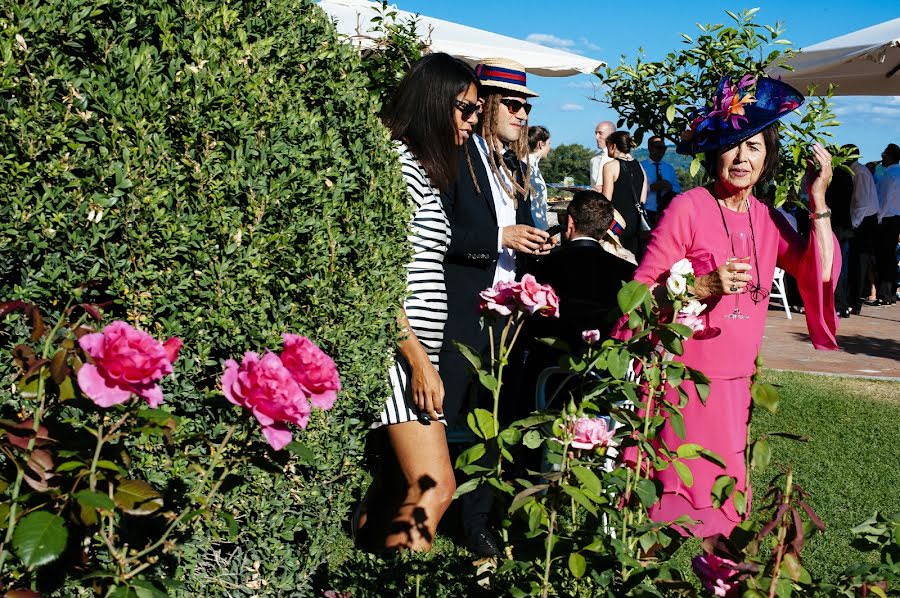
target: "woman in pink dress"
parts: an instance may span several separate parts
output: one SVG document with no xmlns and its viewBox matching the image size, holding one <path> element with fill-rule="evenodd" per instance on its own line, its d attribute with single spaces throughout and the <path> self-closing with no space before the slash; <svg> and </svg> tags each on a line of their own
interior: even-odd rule
<svg viewBox="0 0 900 598">
<path fill-rule="evenodd" d="M 667 425 L 662 437 L 672 452 L 682 443 L 696 443 L 718 454 L 726 463 L 725 469 L 704 459 L 686 461 L 694 476 L 693 486 L 687 488 L 672 467 L 654 474 L 663 487 L 662 499 L 649 511 L 655 521 L 670 521 L 686 514 L 700 523 L 678 531 L 700 537 L 730 533 L 742 519 L 729 499 L 720 509 L 714 509 L 710 491 L 717 477 L 727 475 L 736 479 L 736 489 L 749 495 L 745 457 L 751 401 L 750 385 L 762 339 L 775 266 L 781 267 L 797 279 L 804 301 L 810 338 L 816 349 L 836 349 L 837 320 L 833 300 L 833 283 L 840 271 L 840 253 L 836 254 L 824 193 L 832 174 L 831 157 L 818 143 L 810 149 L 808 184 L 812 230 L 808 241 L 798 235 L 779 212 L 751 195 L 755 183 L 771 178 L 778 164 L 777 120 L 797 108 L 804 99 L 795 89 L 775 79 L 745 77 L 737 85 L 723 78 L 712 108 L 706 108 L 684 135 L 677 152 L 684 154 L 704 153 L 704 165 L 713 182 L 676 197 L 665 212 L 649 244 L 634 279 L 653 285 L 665 285 L 671 266 L 686 257 L 693 265 L 697 283 L 690 291 L 707 306 L 701 315 L 707 330 L 686 342 L 681 361 L 711 378 L 710 393 L 704 406 L 691 383 L 683 386 L 691 398 L 683 411 L 686 436 L 683 440 Z M 672 391 L 667 398 L 678 403 L 678 392 Z"/>
</svg>

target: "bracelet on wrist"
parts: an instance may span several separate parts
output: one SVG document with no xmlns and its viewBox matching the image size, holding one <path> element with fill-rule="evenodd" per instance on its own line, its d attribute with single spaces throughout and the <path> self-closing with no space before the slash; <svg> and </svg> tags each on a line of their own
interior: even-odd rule
<svg viewBox="0 0 900 598">
<path fill-rule="evenodd" d="M 815 220 L 819 219 L 830 218 L 832 214 L 832 210 L 828 209 L 822 212 L 818 212 L 810 211 L 809 218 L 810 216 L 810 220 Z"/>
</svg>

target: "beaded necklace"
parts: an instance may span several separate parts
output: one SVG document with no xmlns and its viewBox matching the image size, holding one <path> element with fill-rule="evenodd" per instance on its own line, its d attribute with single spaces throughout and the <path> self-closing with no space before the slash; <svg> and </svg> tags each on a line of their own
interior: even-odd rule
<svg viewBox="0 0 900 598">
<path fill-rule="evenodd" d="M 760 271 L 758 262 L 757 247 L 755 239 L 755 234 L 750 207 L 749 200 L 745 198 L 750 229 L 754 263 L 758 280 L 760 276 Z M 756 304 L 766 299 L 770 292 L 760 287 L 759 283 L 754 283 L 751 281 L 747 287 L 752 301 Z M 719 210 L 724 229 L 731 245 L 732 255 L 736 255 L 734 247 L 734 243 L 729 231 L 722 206 L 718 199 L 710 193 Z"/>
</svg>

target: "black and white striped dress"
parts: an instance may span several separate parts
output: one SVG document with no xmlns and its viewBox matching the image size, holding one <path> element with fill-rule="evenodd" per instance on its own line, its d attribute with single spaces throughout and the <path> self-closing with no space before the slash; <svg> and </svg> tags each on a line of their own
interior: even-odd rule
<svg viewBox="0 0 900 598">
<path fill-rule="evenodd" d="M 423 346 L 433 365 L 437 368 L 447 314 L 447 298 L 444 276 L 443 259 L 449 245 L 450 233 L 449 221 L 443 208 L 439 190 L 432 186 L 429 177 L 405 144 L 398 142 L 396 146 L 410 198 L 415 207 L 407 237 L 413 248 L 413 259 L 407 266 L 408 296 L 403 305 L 411 328 Z M 392 391 L 380 418 L 380 424 L 396 424 L 419 419 L 419 411 L 413 402 L 409 366 L 405 359 L 398 353 L 389 375 Z"/>
</svg>

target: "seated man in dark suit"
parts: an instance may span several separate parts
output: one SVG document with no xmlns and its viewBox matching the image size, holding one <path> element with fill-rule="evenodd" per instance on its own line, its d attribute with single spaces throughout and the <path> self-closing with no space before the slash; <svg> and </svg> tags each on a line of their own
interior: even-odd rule
<svg viewBox="0 0 900 598">
<path fill-rule="evenodd" d="M 574 351 L 582 346 L 581 333 L 586 330 L 599 330 L 602 338 L 607 336 L 618 315 L 617 294 L 623 283 L 632 280 L 636 266 L 606 251 L 599 242 L 607 234 L 613 221 L 614 207 L 600 192 L 582 191 L 576 193 L 567 209 L 567 227 L 564 234 L 565 244 L 559 249 L 532 264 L 530 270 L 538 281 L 552 286 L 560 299 L 560 319 L 538 318 L 528 322 L 529 334 L 532 338 L 552 336 L 565 340 Z"/>
<path fill-rule="evenodd" d="M 545 368 L 558 365 L 562 352 L 538 340 L 542 338 L 555 338 L 565 341 L 573 353 L 581 353 L 587 346 L 581 337 L 584 330 L 599 330 L 601 341 L 606 338 L 621 313 L 618 307 L 617 294 L 624 282 L 631 281 L 637 266 L 606 251 L 598 239 L 616 239 L 610 229 L 614 219 L 614 207 L 600 192 L 578 191 L 567 209 L 567 227 L 563 235 L 566 242 L 548 255 L 530 264 L 529 269 L 538 281 L 552 286 L 560 299 L 559 318 L 527 318 L 518 342 L 510 359 L 510 366 L 504 376 L 504 396 L 508 402 L 518 402 L 526 413 L 535 407 L 534 400 L 538 376 Z"/>
</svg>

